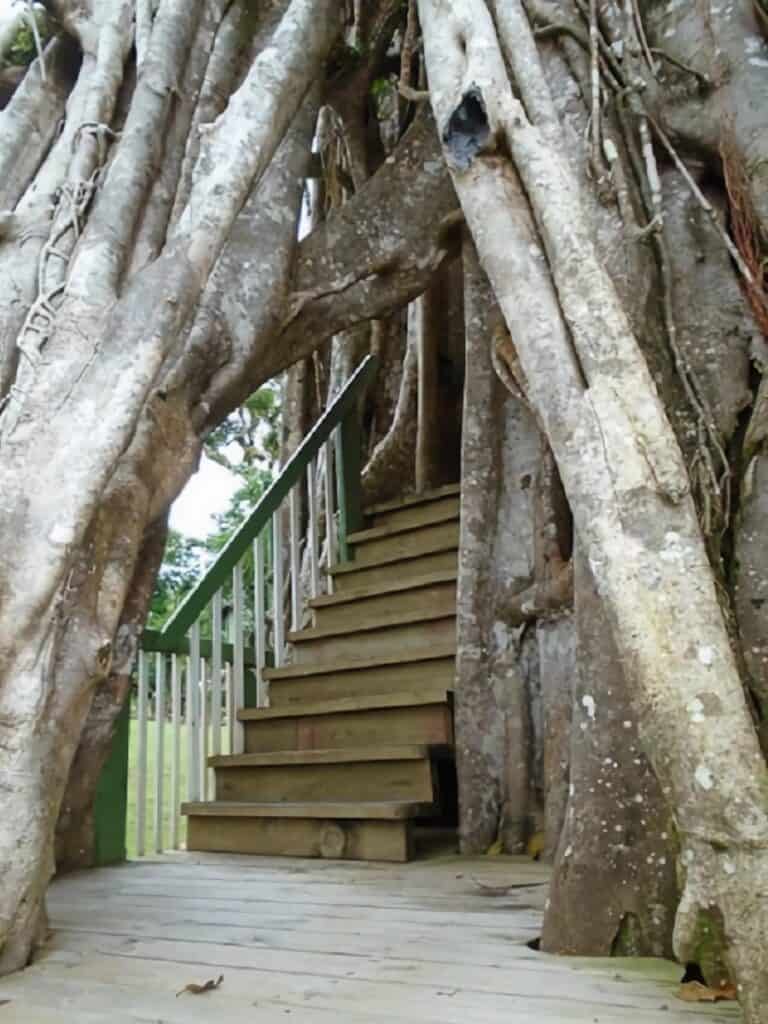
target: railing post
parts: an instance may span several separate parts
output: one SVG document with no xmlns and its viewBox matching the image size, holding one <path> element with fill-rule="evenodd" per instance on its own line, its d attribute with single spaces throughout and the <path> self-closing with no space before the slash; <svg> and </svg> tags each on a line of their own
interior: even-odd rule
<svg viewBox="0 0 768 1024">
<path fill-rule="evenodd" d="M 166 655 L 158 652 L 155 656 L 155 780 L 154 829 L 154 847 L 156 853 L 161 854 L 164 848 L 163 823 L 164 795 L 164 746 L 166 690 Z"/>
<path fill-rule="evenodd" d="M 329 569 L 336 564 L 337 559 L 338 541 L 335 528 L 334 505 L 334 445 L 330 439 L 324 443 L 325 461 L 324 484 L 325 518 L 327 553 L 327 568 Z M 328 583 L 329 593 L 333 592 L 333 577 L 328 574 Z"/>
<path fill-rule="evenodd" d="M 317 597 L 319 592 L 318 525 L 317 516 L 316 481 L 317 465 L 317 458 L 312 458 L 307 468 L 308 532 L 308 537 L 310 572 L 310 594 L 311 598 Z"/>
<path fill-rule="evenodd" d="M 234 753 L 239 754 L 244 751 L 244 727 L 237 717 L 239 711 L 244 707 L 245 701 L 243 629 L 244 621 L 243 594 L 243 581 L 242 564 L 237 564 L 233 571 L 233 631 L 232 642 L 233 646 L 234 698 L 234 706 L 232 710 L 234 725 L 233 733 Z"/>
<path fill-rule="evenodd" d="M 147 740 L 148 667 L 148 656 L 140 650 L 138 668 L 137 723 L 137 802 L 136 825 L 136 850 L 138 858 L 145 854 L 146 833 L 146 806 L 148 761 Z"/>
<path fill-rule="evenodd" d="M 361 479 L 362 461 L 362 442 L 360 425 L 357 409 L 353 408 L 343 419 L 336 431 L 334 437 L 336 464 L 337 497 L 340 521 L 339 530 L 339 556 L 342 561 L 348 560 L 350 556 L 347 539 L 350 534 L 362 528 L 363 522 Z"/>
<path fill-rule="evenodd" d="M 284 583 L 282 537 L 282 506 L 280 506 L 272 516 L 272 559 L 273 579 L 272 598 L 274 658 L 275 667 L 282 667 L 284 658 L 284 622 L 283 589 Z"/>
<path fill-rule="evenodd" d="M 257 693 L 257 707 L 266 707 L 266 681 L 264 677 L 264 671 L 266 664 L 266 626 L 265 551 L 266 537 L 261 532 L 255 539 L 253 549 L 254 571 L 254 652 L 256 667 Z"/>
<path fill-rule="evenodd" d="M 212 607 L 212 646 L 211 669 L 212 676 L 211 689 L 211 727 L 212 731 L 211 742 L 211 750 L 213 755 L 219 755 L 221 751 L 222 705 L 222 680 L 223 668 L 222 649 L 223 627 L 223 600 L 222 591 L 218 590 L 214 596 Z"/>
<path fill-rule="evenodd" d="M 172 744 L 171 777 L 171 817 L 170 840 L 172 850 L 179 848 L 179 818 L 181 786 L 181 668 L 179 656 L 175 652 L 171 657 Z"/>
<path fill-rule="evenodd" d="M 191 628 L 189 634 L 189 654 L 187 662 L 187 703 L 186 714 L 188 749 L 187 786 L 188 798 L 191 803 L 200 800 L 200 753 L 199 712 L 200 696 L 199 692 L 200 674 L 200 625 L 198 620 Z"/>
</svg>

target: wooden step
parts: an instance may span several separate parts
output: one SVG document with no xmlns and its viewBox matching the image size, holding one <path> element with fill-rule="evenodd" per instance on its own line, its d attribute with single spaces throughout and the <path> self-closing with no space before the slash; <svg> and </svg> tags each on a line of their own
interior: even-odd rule
<svg viewBox="0 0 768 1024">
<path fill-rule="evenodd" d="M 430 748 L 424 745 L 353 748 L 309 751 L 293 751 L 213 757 L 208 760 L 215 772 L 215 796 L 217 801 L 250 801 L 263 802 L 292 801 L 380 801 L 385 800 L 435 802 Z"/>
<path fill-rule="evenodd" d="M 455 602 L 444 597 L 437 606 L 376 616 L 355 626 L 345 625 L 326 628 L 314 627 L 288 633 L 288 639 L 293 645 L 293 659 L 295 663 L 319 664 L 333 659 L 346 657 L 371 658 L 396 650 L 405 655 L 407 651 L 421 650 L 433 643 L 448 643 L 455 634 Z"/>
<path fill-rule="evenodd" d="M 372 520 L 373 526 L 416 525 L 431 521 L 432 516 L 450 509 L 458 516 L 460 501 L 460 484 L 453 484 L 420 494 L 414 494 L 397 500 L 376 504 L 365 509 L 366 517 Z"/>
<path fill-rule="evenodd" d="M 347 540 L 354 550 L 354 561 L 362 565 L 380 564 L 383 560 L 390 561 L 410 558 L 429 553 L 458 547 L 459 535 L 459 520 L 452 514 L 443 520 L 415 526 L 388 526 L 378 527 L 350 534 Z"/>
<path fill-rule="evenodd" d="M 417 692 L 421 690 L 442 688 L 447 691 L 453 688 L 455 673 L 455 634 L 447 644 L 437 644 L 409 653 L 391 651 L 373 658 L 334 659 L 322 664 L 298 664 L 264 671 L 269 683 L 269 697 L 271 706 L 280 706 L 306 700 L 333 700 L 337 698 L 371 695 L 389 692 Z"/>
<path fill-rule="evenodd" d="M 313 608 L 316 628 L 328 628 L 343 626 L 358 626 L 366 621 L 390 613 L 395 607 L 399 612 L 439 607 L 455 610 L 457 574 L 455 568 L 446 571 L 406 577 L 397 581 L 353 589 L 338 594 L 321 596 L 310 600 L 309 605 Z"/>
<path fill-rule="evenodd" d="M 341 594 L 352 590 L 375 585 L 383 585 L 430 573 L 456 570 L 458 562 L 458 545 L 451 544 L 440 550 L 419 554 L 407 559 L 399 558 L 377 560 L 365 564 L 353 561 L 340 562 L 330 568 L 333 579 L 334 592 Z"/>
<path fill-rule="evenodd" d="M 443 745 L 453 743 L 452 716 L 445 688 L 435 688 L 419 692 L 399 692 L 259 709 L 243 709 L 237 716 L 244 724 L 246 753 L 390 745 L 395 737 L 398 744 L 414 744 Z"/>
<path fill-rule="evenodd" d="M 318 801 L 281 803 L 247 802 L 229 802 L 191 803 L 182 805 L 182 813 L 188 815 L 187 849 L 195 851 L 222 852 L 405 862 L 410 858 L 412 844 L 409 825 L 411 819 L 431 812 L 431 805 L 413 801 L 339 802 Z"/>
</svg>

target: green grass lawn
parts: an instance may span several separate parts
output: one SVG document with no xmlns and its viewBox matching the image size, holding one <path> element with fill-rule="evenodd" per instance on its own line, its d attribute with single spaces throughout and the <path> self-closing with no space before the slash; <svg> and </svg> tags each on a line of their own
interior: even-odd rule
<svg viewBox="0 0 768 1024">
<path fill-rule="evenodd" d="M 134 859 L 137 855 L 137 797 L 138 775 L 138 723 L 133 717 L 130 722 L 129 768 L 127 806 L 127 827 L 126 844 L 128 859 Z M 157 735 L 157 722 L 147 721 L 147 762 L 148 766 L 145 839 L 145 852 L 154 853 L 155 782 L 157 769 L 156 747 Z M 163 770 L 163 849 L 170 849 L 171 809 L 171 775 L 173 735 L 170 723 L 166 723 L 164 733 Z M 187 800 L 188 747 L 187 727 L 183 724 L 180 729 L 180 801 Z M 179 825 L 179 844 L 183 847 L 186 841 L 186 819 L 181 817 Z M 222 728 L 222 751 L 226 752 L 226 729 Z"/>
</svg>

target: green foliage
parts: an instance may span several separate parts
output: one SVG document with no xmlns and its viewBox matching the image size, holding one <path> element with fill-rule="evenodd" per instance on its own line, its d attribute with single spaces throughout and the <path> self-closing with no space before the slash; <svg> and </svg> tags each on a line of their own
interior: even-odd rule
<svg viewBox="0 0 768 1024">
<path fill-rule="evenodd" d="M 5 66 L 20 67 L 26 67 L 37 57 L 37 51 L 34 34 L 27 19 L 20 27 L 14 40 L 6 54 L 4 62 Z M 51 35 L 51 28 L 49 20 L 45 12 L 35 10 L 35 17 L 42 44 L 45 45 Z"/>
<path fill-rule="evenodd" d="M 203 565 L 201 557 L 205 545 L 201 541 L 186 537 L 177 531 L 170 529 L 167 540 L 164 558 L 156 583 L 147 624 L 148 628 L 160 629 L 172 611 L 196 582 L 202 570 Z"/>
<path fill-rule="evenodd" d="M 212 552 L 218 552 L 226 543 L 232 534 L 258 502 L 275 477 L 270 469 L 252 468 L 244 478 L 244 483 L 232 496 L 226 510 L 215 516 L 216 530 L 205 540 L 205 547 Z"/>
<path fill-rule="evenodd" d="M 205 444 L 206 456 L 246 480 L 255 468 L 272 469 L 279 455 L 279 420 L 280 414 L 279 393 L 273 385 L 266 385 L 249 397 L 244 404 L 209 434 Z"/>
<path fill-rule="evenodd" d="M 276 386 L 266 385 L 249 397 L 242 407 L 232 414 L 207 437 L 205 444 L 206 456 L 239 477 L 240 485 L 232 496 L 226 509 L 215 517 L 215 529 L 203 540 L 189 538 L 173 530 L 169 532 L 164 559 L 156 584 L 147 626 L 159 630 L 187 593 L 192 589 L 210 560 L 226 543 L 272 482 L 279 453 L 279 424 L 280 412 L 279 391 Z M 231 600 L 231 586 L 224 586 L 223 593 L 225 604 Z M 204 635 L 208 632 L 208 613 L 201 622 Z"/>
</svg>

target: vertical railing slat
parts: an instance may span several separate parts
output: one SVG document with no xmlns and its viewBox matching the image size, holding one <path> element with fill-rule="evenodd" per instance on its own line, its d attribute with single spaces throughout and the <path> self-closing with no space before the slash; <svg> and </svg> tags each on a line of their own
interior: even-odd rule
<svg viewBox="0 0 768 1024">
<path fill-rule="evenodd" d="M 324 445 L 325 457 L 324 490 L 327 557 L 327 566 L 328 570 L 336 564 L 336 536 L 334 510 L 334 475 L 333 471 L 334 453 L 333 443 L 329 440 Z M 329 574 L 327 578 L 329 594 L 333 591 L 333 577 Z"/>
<path fill-rule="evenodd" d="M 201 799 L 206 802 L 209 798 L 209 772 L 208 765 L 209 739 L 209 725 L 210 717 L 208 701 L 208 691 L 207 660 L 201 657 L 200 666 L 200 785 Z"/>
<path fill-rule="evenodd" d="M 155 660 L 155 791 L 154 816 L 154 848 L 156 853 L 162 853 L 164 848 L 163 831 L 164 787 L 164 753 L 165 707 L 166 655 L 162 653 L 156 653 Z"/>
<path fill-rule="evenodd" d="M 179 817 L 181 793 L 181 675 L 178 655 L 174 653 L 171 657 L 171 691 L 172 713 L 172 748 L 170 796 L 171 804 L 170 831 L 170 844 L 172 849 L 179 849 Z"/>
<path fill-rule="evenodd" d="M 212 604 L 212 646 L 211 669 L 211 751 L 214 756 L 221 754 L 222 708 L 222 673 L 223 669 L 222 654 L 223 606 L 223 597 L 220 589 L 214 596 Z M 214 792 L 213 785 L 211 781 L 211 792 Z"/>
<path fill-rule="evenodd" d="M 291 621 L 291 628 L 295 631 L 300 629 L 301 610 L 300 603 L 300 569 L 299 546 L 300 518 L 300 490 L 298 484 L 291 489 L 289 496 L 289 506 L 290 528 L 289 533 L 290 567 Z"/>
<path fill-rule="evenodd" d="M 361 447 L 360 428 L 357 416 L 354 411 L 346 416 L 334 432 L 334 447 L 336 458 L 336 471 L 339 529 L 339 546 L 340 558 L 343 562 L 351 557 L 348 541 L 349 535 L 363 528 L 361 481 Z"/>
<path fill-rule="evenodd" d="M 273 544 L 272 548 L 273 560 L 273 600 L 272 604 L 273 618 L 274 662 L 276 667 L 280 667 L 283 663 L 284 641 L 283 586 L 282 525 L 282 506 L 273 515 L 272 522 Z"/>
<path fill-rule="evenodd" d="M 243 593 L 243 577 L 242 564 L 238 564 L 233 571 L 233 659 L 233 675 L 234 679 L 233 696 L 234 705 L 233 710 L 234 726 L 233 731 L 234 753 L 238 754 L 244 751 L 244 734 L 243 727 L 237 716 L 238 711 L 243 708 L 245 703 L 244 648 L 243 626 L 244 622 Z"/>
<path fill-rule="evenodd" d="M 148 691 L 148 657 L 144 651 L 140 651 L 138 669 L 137 720 L 137 769 L 138 773 L 137 784 L 136 839 L 136 846 L 137 856 L 142 857 L 145 852 L 147 773 L 147 713 Z"/>
<path fill-rule="evenodd" d="M 188 771 L 187 788 L 189 801 L 196 801 L 200 800 L 200 782 L 199 765 L 200 761 L 199 712 L 200 638 L 200 625 L 198 620 L 191 628 L 189 634 L 190 651 L 187 662 L 187 698 L 186 719 L 188 735 Z"/>
<path fill-rule="evenodd" d="M 228 754 L 234 753 L 235 745 L 236 712 L 234 705 L 234 686 L 232 666 L 228 660 L 225 664 L 225 681 L 226 711 L 228 742 Z"/>
<path fill-rule="evenodd" d="M 265 540 L 263 534 L 259 534 L 253 544 L 254 574 L 254 650 L 256 668 L 257 692 L 257 707 L 266 707 L 266 681 L 264 677 L 264 670 L 266 663 L 265 623 L 266 619 L 265 566 Z"/>
<path fill-rule="evenodd" d="M 310 579 L 310 596 L 313 598 L 318 596 L 319 590 L 318 526 L 317 517 L 316 483 L 317 459 L 312 459 L 307 468 L 308 527 L 308 536 Z"/>
</svg>

